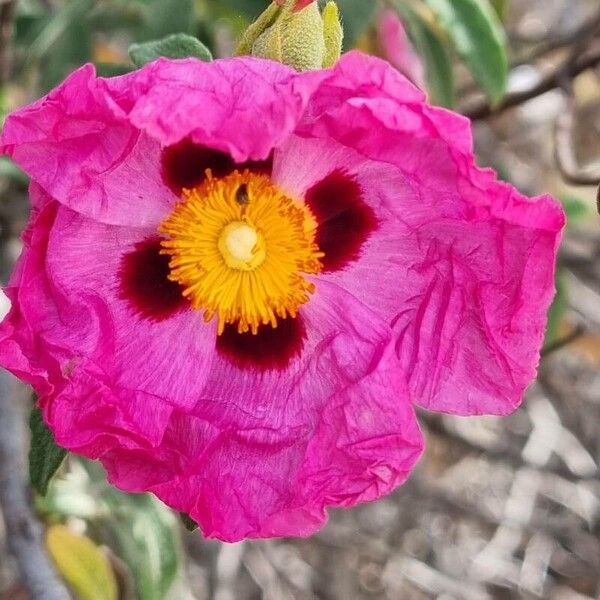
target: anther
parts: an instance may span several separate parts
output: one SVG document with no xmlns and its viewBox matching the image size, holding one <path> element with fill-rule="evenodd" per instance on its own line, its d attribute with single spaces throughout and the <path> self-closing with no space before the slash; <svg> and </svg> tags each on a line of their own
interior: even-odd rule
<svg viewBox="0 0 600 600">
<path fill-rule="evenodd" d="M 248 184 L 244 183 L 237 188 L 235 195 L 236 202 L 240 205 L 243 206 L 249 203 Z"/>
</svg>

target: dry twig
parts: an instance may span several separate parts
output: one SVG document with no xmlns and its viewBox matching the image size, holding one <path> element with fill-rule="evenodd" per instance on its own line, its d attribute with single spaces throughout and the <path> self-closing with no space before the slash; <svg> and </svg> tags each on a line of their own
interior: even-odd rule
<svg viewBox="0 0 600 600">
<path fill-rule="evenodd" d="M 10 549 L 17 562 L 24 586 L 33 600 L 69 600 L 69 594 L 57 578 L 43 548 L 42 529 L 33 513 L 29 489 L 24 475 L 27 471 L 24 450 L 25 431 L 24 420 L 24 411 L 25 401 L 16 399 L 16 381 L 5 370 L 0 370 L 0 458 L 0 504 L 4 516 Z"/>
<path fill-rule="evenodd" d="M 579 56 L 574 60 L 570 57 L 556 68 L 546 74 L 534 85 L 527 89 L 507 94 L 501 104 L 494 107 L 485 100 L 464 109 L 463 114 L 473 120 L 482 120 L 502 113 L 507 110 L 518 106 L 528 101 L 562 86 L 565 71 L 573 78 L 590 69 L 600 65 L 600 43 L 592 48 Z"/>
</svg>

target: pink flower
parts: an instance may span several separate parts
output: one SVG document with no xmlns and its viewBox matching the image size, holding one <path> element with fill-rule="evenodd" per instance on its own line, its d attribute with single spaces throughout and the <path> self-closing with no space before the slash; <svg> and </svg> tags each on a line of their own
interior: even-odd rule
<svg viewBox="0 0 600 600">
<path fill-rule="evenodd" d="M 519 405 L 525 388 L 534 376 L 553 287 L 554 262 L 564 215 L 551 197 L 528 199 L 474 164 L 468 120 L 424 103 L 423 93 L 381 60 L 350 52 L 332 70 L 300 74 L 278 64 L 249 57 L 205 62 L 159 60 L 132 74 L 112 79 L 96 78 L 90 65 L 78 70 L 48 96 L 8 117 L 1 146 L 31 177 L 32 220 L 24 236 L 25 248 L 7 289 L 13 307 L 0 329 L 0 363 L 36 388 L 46 421 L 62 447 L 102 461 L 113 484 L 127 491 L 151 491 L 175 509 L 192 515 L 207 536 L 227 539 L 311 534 L 324 524 L 327 506 L 349 506 L 385 495 L 405 480 L 423 448 L 411 403 L 459 414 L 507 414 Z"/>
<path fill-rule="evenodd" d="M 407 77 L 421 89 L 425 89 L 425 72 L 423 63 L 420 56 L 414 50 L 399 16 L 394 10 L 385 9 L 381 11 L 377 25 L 378 38 L 381 49 L 381 56 Z"/>
</svg>

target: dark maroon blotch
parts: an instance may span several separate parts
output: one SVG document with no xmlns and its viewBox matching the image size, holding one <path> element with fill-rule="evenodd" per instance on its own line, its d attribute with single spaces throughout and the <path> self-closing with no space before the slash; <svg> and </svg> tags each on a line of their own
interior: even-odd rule
<svg viewBox="0 0 600 600">
<path fill-rule="evenodd" d="M 273 166 L 273 157 L 271 154 L 267 159 L 260 161 L 248 161 L 244 163 L 236 164 L 234 167 L 241 171 L 247 169 L 253 172 L 270 176 L 272 174 Z"/>
<path fill-rule="evenodd" d="M 162 168 L 164 181 L 178 196 L 183 188 L 192 188 L 201 184 L 205 178 L 207 169 L 211 169 L 214 176 L 221 177 L 232 171 L 234 163 L 232 158 L 228 154 L 196 144 L 189 139 L 185 139 L 180 142 L 164 149 L 162 155 Z"/>
<path fill-rule="evenodd" d="M 257 369 L 262 371 L 271 370 L 282 370 L 286 368 L 292 359 L 300 355 L 304 344 L 306 331 L 300 316 L 295 318 L 279 319 L 277 328 L 273 328 L 269 325 L 261 326 L 255 336 L 251 332 L 239 334 L 237 330 L 237 325 L 226 325 L 223 334 L 217 337 L 217 350 L 239 367 Z"/>
<path fill-rule="evenodd" d="M 177 195 L 181 194 L 182 189 L 186 188 L 191 189 L 201 184 L 206 179 L 206 170 L 210 168 L 214 177 L 224 177 L 236 169 L 241 170 L 247 169 L 259 173 L 270 174 L 272 170 L 272 158 L 261 161 L 253 161 L 237 164 L 229 154 L 198 144 L 187 138 L 180 142 L 164 149 L 161 158 L 163 178 L 165 182 Z"/>
<path fill-rule="evenodd" d="M 135 249 L 122 257 L 120 273 L 120 296 L 129 303 L 136 312 L 143 317 L 155 321 L 162 321 L 190 304 L 182 295 L 182 289 L 179 284 L 168 279 L 170 256 L 160 254 L 161 247 L 160 238 L 150 238 L 136 244 Z"/>
<path fill-rule="evenodd" d="M 361 249 L 371 233 L 379 224 L 373 209 L 364 202 L 360 186 L 354 178 L 342 170 L 336 170 L 309 189 L 306 195 L 306 203 L 312 211 L 318 223 L 316 242 L 325 256 L 321 259 L 325 271 L 333 271 L 341 269 L 350 262 L 359 258 Z"/>
</svg>

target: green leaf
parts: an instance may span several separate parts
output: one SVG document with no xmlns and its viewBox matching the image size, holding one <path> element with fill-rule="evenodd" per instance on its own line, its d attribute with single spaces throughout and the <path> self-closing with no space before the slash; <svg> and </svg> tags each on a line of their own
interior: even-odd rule
<svg viewBox="0 0 600 600">
<path fill-rule="evenodd" d="M 57 446 L 55 442 L 52 434 L 44 422 L 40 408 L 33 407 L 30 417 L 31 443 L 29 454 L 29 468 L 31 484 L 36 491 L 43 495 L 46 494 L 50 480 L 59 468 L 67 454 L 67 451 Z"/>
<path fill-rule="evenodd" d="M 508 9 L 508 0 L 491 0 L 491 4 L 498 16 L 500 20 L 504 23 L 507 15 Z"/>
<path fill-rule="evenodd" d="M 181 521 L 184 526 L 188 531 L 193 532 L 197 530 L 198 529 L 198 525 L 190 516 L 185 513 L 180 513 L 180 517 Z"/>
<path fill-rule="evenodd" d="M 559 199 L 566 213 L 569 224 L 575 221 L 579 220 L 588 215 L 589 211 L 587 204 L 583 200 L 576 196 L 572 195 L 561 195 Z"/>
<path fill-rule="evenodd" d="M 560 325 L 568 306 L 568 297 L 565 285 L 563 283 L 560 271 L 556 273 L 556 294 L 549 310 L 544 344 L 545 348 L 557 340 L 560 332 Z"/>
<path fill-rule="evenodd" d="M 118 588 L 116 578 L 107 557 L 89 538 L 72 533 L 68 528 L 62 525 L 54 525 L 49 528 L 46 535 L 46 544 L 49 552 L 59 572 L 75 593 L 80 600 L 118 600 Z"/>
<path fill-rule="evenodd" d="M 155 60 L 160 57 L 164 57 L 176 59 L 181 58 L 194 57 L 206 62 L 212 61 L 212 56 L 207 47 L 194 37 L 184 34 L 173 34 L 162 39 L 131 45 L 129 49 L 129 54 L 133 63 L 138 67 Z"/>
<path fill-rule="evenodd" d="M 178 573 L 180 561 L 180 554 L 178 532 L 173 514 L 162 504 L 151 495 L 125 495 L 109 487 L 103 495 L 109 510 L 109 517 L 103 520 L 103 527 L 110 531 L 115 541 L 115 550 L 128 566 L 134 578 L 137 600 L 164 600 Z"/>
<path fill-rule="evenodd" d="M 41 90 L 48 90 L 53 87 L 59 82 L 70 72 L 90 60 L 92 49 L 92 36 L 87 23 L 87 17 L 93 5 L 93 0 L 74 0 L 60 4 L 59 8 L 42 18 L 39 23 L 40 27 L 35 38 L 24 47 L 25 55 L 24 71 L 29 71 L 34 65 L 39 76 Z"/>
<path fill-rule="evenodd" d="M 487 0 L 425 0 L 434 12 L 442 27 L 446 30 L 458 53 L 468 66 L 474 77 L 493 103 L 498 103 L 502 98 L 506 90 L 508 75 L 508 62 L 506 53 L 504 32 L 497 16 Z"/>
<path fill-rule="evenodd" d="M 418 52 L 425 62 L 426 66 L 427 87 L 433 103 L 451 108 L 455 105 L 455 91 L 454 78 L 451 58 L 445 42 L 431 26 L 415 11 L 402 1 L 397 1 L 395 4 L 408 29 L 411 38 Z"/>
</svg>

